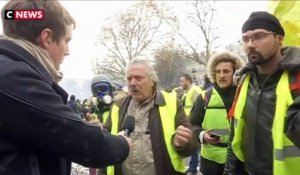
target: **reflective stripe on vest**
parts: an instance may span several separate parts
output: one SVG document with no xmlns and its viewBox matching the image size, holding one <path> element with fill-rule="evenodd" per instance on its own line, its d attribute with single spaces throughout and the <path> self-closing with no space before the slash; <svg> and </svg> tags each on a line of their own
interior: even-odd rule
<svg viewBox="0 0 300 175">
<path fill-rule="evenodd" d="M 285 158 L 290 157 L 300 157 L 300 149 L 293 145 L 289 146 L 284 146 L 283 149 L 275 149 L 275 159 L 279 161 L 283 161 Z"/>
<path fill-rule="evenodd" d="M 218 92 L 214 89 L 213 88 L 212 93 L 212 94 L 209 101 L 207 105 L 207 110 L 206 108 L 204 119 L 202 123 L 202 127 L 204 130 L 211 129 L 215 133 L 221 135 L 221 143 L 227 143 L 229 138 L 229 132 L 230 126 L 229 122 L 227 118 L 227 112 L 224 104 Z M 201 156 L 209 160 L 216 162 L 220 164 L 224 164 L 226 162 L 227 148 L 209 144 L 202 144 L 201 152 Z"/>
<path fill-rule="evenodd" d="M 287 110 L 289 106 L 293 103 L 293 99 L 289 87 L 289 77 L 287 72 L 284 72 L 277 86 L 276 91 L 276 107 L 275 114 L 272 131 L 273 135 L 274 149 L 273 153 L 274 161 L 273 169 L 274 175 L 292 175 L 299 174 L 300 170 L 299 161 L 300 163 L 300 151 L 286 136 L 284 132 L 284 128 L 286 121 Z"/>
<path fill-rule="evenodd" d="M 273 146 L 274 144 L 273 155 L 273 175 L 294 175 L 300 173 L 300 168 L 299 164 L 300 160 L 300 149 L 295 146 L 286 136 L 284 132 L 284 127 L 286 120 L 286 115 L 288 107 L 293 103 L 293 100 L 289 88 L 289 79 L 288 72 L 284 71 L 277 85 L 276 90 L 276 104 L 275 113 L 272 130 Z M 236 156 L 242 161 L 245 161 L 244 156 L 241 150 L 241 132 L 244 126 L 244 120 L 242 116 L 242 112 L 246 101 L 247 91 L 249 84 L 250 79 L 250 75 L 248 74 L 242 86 L 240 94 L 238 98 L 237 106 L 234 113 L 234 116 L 236 120 L 235 135 L 232 144 L 232 148 Z"/>
<path fill-rule="evenodd" d="M 204 91 L 199 87 L 195 85 L 191 85 L 193 86 L 187 91 L 184 104 L 184 109 L 187 116 L 189 116 L 193 103 L 192 98 L 194 93 L 197 93 L 199 96 L 199 94 L 204 95 Z M 183 97 L 184 99 L 184 96 Z"/>
<path fill-rule="evenodd" d="M 167 105 L 161 106 L 159 107 L 159 111 L 161 119 L 164 137 L 165 145 L 166 145 L 168 154 L 170 157 L 171 162 L 175 170 L 178 172 L 184 173 L 185 172 L 185 168 L 183 159 L 184 158 L 179 155 L 178 154 L 174 148 L 172 139 L 175 133 L 176 128 L 175 127 L 175 120 L 177 109 L 177 98 L 176 94 L 171 93 L 161 92 L 163 94 L 166 104 Z M 113 105 L 111 115 L 112 127 L 111 132 L 112 134 L 116 134 L 118 133 L 119 113 L 119 108 L 115 105 Z M 114 167 L 110 165 L 107 169 L 107 174 L 110 175 L 114 175 Z"/>
</svg>

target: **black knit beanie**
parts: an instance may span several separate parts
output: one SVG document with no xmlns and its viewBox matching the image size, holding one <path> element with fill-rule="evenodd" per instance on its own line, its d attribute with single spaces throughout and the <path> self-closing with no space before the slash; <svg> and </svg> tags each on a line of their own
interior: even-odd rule
<svg viewBox="0 0 300 175">
<path fill-rule="evenodd" d="M 271 14 L 268 13 L 263 11 L 259 11 L 255 12 L 252 12 L 246 22 L 243 24 L 242 29 L 242 33 L 244 33 L 248 31 L 248 30 L 263 29 L 274 32 L 282 36 L 284 36 L 285 35 L 284 30 L 279 21 L 276 17 Z"/>
</svg>

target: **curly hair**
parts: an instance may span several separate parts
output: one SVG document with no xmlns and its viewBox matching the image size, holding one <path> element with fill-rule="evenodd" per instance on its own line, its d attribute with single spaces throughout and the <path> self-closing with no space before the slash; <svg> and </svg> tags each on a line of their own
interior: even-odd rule
<svg viewBox="0 0 300 175">
<path fill-rule="evenodd" d="M 212 55 L 207 64 L 207 70 L 208 74 L 207 75 L 209 79 L 212 83 L 216 82 L 216 66 L 221 62 L 231 62 L 233 65 L 234 71 L 240 68 L 245 64 L 243 60 L 236 54 L 230 51 L 221 51 L 223 52 L 219 52 L 213 55 Z"/>
</svg>

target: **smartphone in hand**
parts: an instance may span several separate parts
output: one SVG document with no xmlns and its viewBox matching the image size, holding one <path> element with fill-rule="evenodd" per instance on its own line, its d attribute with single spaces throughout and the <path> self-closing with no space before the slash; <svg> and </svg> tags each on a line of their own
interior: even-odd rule
<svg viewBox="0 0 300 175">
<path fill-rule="evenodd" d="M 221 135 L 215 133 L 211 133 L 210 136 L 211 137 L 215 138 L 220 139 Z"/>
</svg>

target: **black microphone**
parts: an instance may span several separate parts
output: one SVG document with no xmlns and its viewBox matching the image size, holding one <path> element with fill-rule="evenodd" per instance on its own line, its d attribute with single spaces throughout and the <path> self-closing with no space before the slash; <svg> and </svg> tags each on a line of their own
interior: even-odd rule
<svg viewBox="0 0 300 175">
<path fill-rule="evenodd" d="M 135 118 L 133 116 L 129 115 L 130 116 L 126 116 L 122 124 L 121 130 L 124 130 L 125 132 L 125 136 L 129 137 L 130 133 L 132 133 L 134 131 L 135 125 Z"/>
</svg>

